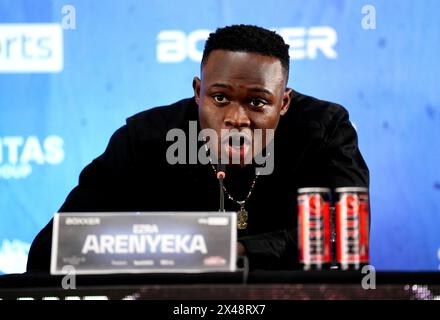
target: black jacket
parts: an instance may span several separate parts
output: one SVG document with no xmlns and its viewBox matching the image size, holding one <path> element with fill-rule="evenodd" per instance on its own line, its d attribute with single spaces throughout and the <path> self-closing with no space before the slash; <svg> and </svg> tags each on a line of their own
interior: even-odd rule
<svg viewBox="0 0 440 320">
<path fill-rule="evenodd" d="M 258 178 L 253 192 L 245 206 L 249 213 L 248 230 L 238 234 L 239 240 L 245 245 L 252 268 L 273 269 L 288 269 L 297 267 L 296 190 L 300 187 L 325 187 L 356 186 L 369 187 L 369 172 L 358 148 L 356 132 L 350 122 L 347 111 L 339 105 L 317 99 L 294 92 L 289 110 L 280 120 L 276 133 L 274 155 L 275 166 L 272 174 Z M 166 142 L 166 135 L 169 129 L 180 128 L 188 133 L 188 120 L 198 121 L 198 113 L 196 101 L 192 98 L 183 100 L 171 105 L 142 112 L 128 119 L 126 124 L 114 133 L 104 153 L 83 169 L 78 186 L 73 189 L 59 211 L 64 212 L 137 211 L 218 211 L 218 184 L 211 165 L 185 164 L 169 165 L 166 159 L 166 151 L 171 142 Z M 52 220 L 37 236 L 32 244 L 27 265 L 27 271 L 49 271 L 52 229 Z M 229 192 L 237 198 L 245 198 L 256 171 L 250 166 L 245 169 L 229 171 L 225 183 Z M 226 198 L 226 210 L 237 211 L 237 206 Z"/>
</svg>

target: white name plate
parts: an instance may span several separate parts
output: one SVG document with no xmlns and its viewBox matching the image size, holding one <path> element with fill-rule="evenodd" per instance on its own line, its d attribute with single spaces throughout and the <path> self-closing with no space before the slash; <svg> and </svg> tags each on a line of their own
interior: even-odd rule
<svg viewBox="0 0 440 320">
<path fill-rule="evenodd" d="M 125 213 L 58 213 L 54 216 L 51 265 L 51 274 L 100 274 L 123 273 L 191 273 L 236 271 L 236 212 L 166 212 L 130 212 Z"/>
</svg>

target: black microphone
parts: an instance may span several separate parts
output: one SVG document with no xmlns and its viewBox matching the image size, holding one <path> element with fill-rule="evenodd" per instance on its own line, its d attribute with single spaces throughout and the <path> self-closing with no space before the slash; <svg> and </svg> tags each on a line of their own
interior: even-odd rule
<svg viewBox="0 0 440 320">
<path fill-rule="evenodd" d="M 224 192 L 223 181 L 226 175 L 225 170 L 226 172 L 226 166 L 223 164 L 218 164 L 217 167 L 217 178 L 219 181 L 220 201 L 220 207 L 219 211 L 221 212 L 225 212 L 224 203 Z"/>
</svg>

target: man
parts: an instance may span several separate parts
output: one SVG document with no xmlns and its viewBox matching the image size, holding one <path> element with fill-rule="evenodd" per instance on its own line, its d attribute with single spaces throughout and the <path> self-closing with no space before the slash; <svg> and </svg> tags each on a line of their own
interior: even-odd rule
<svg viewBox="0 0 440 320">
<path fill-rule="evenodd" d="M 228 211 L 248 212 L 238 231 L 238 254 L 248 256 L 252 268 L 275 269 L 295 268 L 297 263 L 296 224 L 296 192 L 299 187 L 330 187 L 355 186 L 368 187 L 369 180 L 367 167 L 358 149 L 356 133 L 349 120 L 347 111 L 341 106 L 304 95 L 287 88 L 289 65 L 288 45 L 274 32 L 254 26 L 236 25 L 219 29 L 210 35 L 206 43 L 201 66 L 201 78 L 194 77 L 194 97 L 166 106 L 142 112 L 128 119 L 126 124 L 114 133 L 104 153 L 85 168 L 81 174 L 78 186 L 70 193 L 59 212 L 139 211 L 218 211 L 218 189 L 216 160 L 227 162 L 225 185 L 226 199 L 224 208 Z M 179 129 L 189 135 L 191 121 L 197 124 L 197 131 L 209 129 L 220 138 L 197 142 L 197 153 L 205 145 L 212 164 L 200 161 L 194 164 L 181 163 L 170 164 L 169 148 L 174 144 L 166 138 L 169 131 Z M 28 262 L 28 271 L 49 271 L 52 223 L 49 223 L 33 241 Z M 257 155 L 267 155 L 265 167 L 255 161 Z M 263 142 L 252 138 L 258 131 L 262 132 Z M 265 174 L 259 174 L 258 168 L 271 169 Z M 274 138 L 268 134 L 275 129 Z"/>
</svg>

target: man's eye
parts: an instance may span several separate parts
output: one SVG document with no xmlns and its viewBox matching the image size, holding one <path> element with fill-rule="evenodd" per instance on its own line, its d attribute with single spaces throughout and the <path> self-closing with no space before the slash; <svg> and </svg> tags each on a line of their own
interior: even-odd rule
<svg viewBox="0 0 440 320">
<path fill-rule="evenodd" d="M 215 95 L 214 94 L 213 98 L 215 101 L 215 102 L 223 104 L 228 102 L 227 98 L 223 95 L 219 94 Z"/>
<path fill-rule="evenodd" d="M 260 99 L 251 99 L 249 103 L 251 107 L 256 108 L 261 108 L 267 104 L 268 103 L 264 100 Z"/>
</svg>

